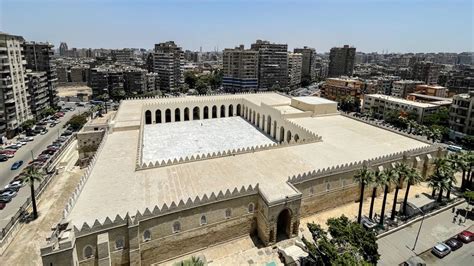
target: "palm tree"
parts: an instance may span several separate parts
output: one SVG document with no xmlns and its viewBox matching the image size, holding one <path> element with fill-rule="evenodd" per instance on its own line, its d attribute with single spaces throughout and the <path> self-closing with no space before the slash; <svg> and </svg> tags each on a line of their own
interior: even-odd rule
<svg viewBox="0 0 474 266">
<path fill-rule="evenodd" d="M 400 188 L 400 184 L 404 181 L 404 178 L 408 172 L 408 167 L 406 163 L 402 162 L 400 163 L 396 163 L 394 170 L 396 174 L 397 178 L 396 179 L 396 184 L 394 197 L 392 209 L 391 217 L 392 221 L 395 218 L 396 206 L 398 194 Z"/>
<path fill-rule="evenodd" d="M 392 169 L 387 168 L 385 169 L 384 169 L 383 173 L 380 177 L 380 183 L 383 183 L 385 187 L 384 190 L 384 195 L 383 199 L 381 212 L 381 216 L 379 224 L 383 226 L 384 217 L 385 213 L 386 201 L 389 190 L 390 185 L 397 179 L 397 177 L 394 170 Z"/>
<path fill-rule="evenodd" d="M 449 200 L 452 186 L 452 183 L 456 183 L 455 176 L 454 178 L 453 164 L 449 159 L 445 158 L 437 158 L 434 163 L 435 165 L 435 173 L 434 177 L 439 181 L 443 183 L 448 181 L 449 185 L 450 186 L 444 186 L 442 187 L 440 192 L 444 192 L 442 190 L 447 190 L 447 197 Z"/>
<path fill-rule="evenodd" d="M 474 165 L 474 152 L 470 151 L 465 155 L 466 157 L 466 161 L 468 166 L 467 170 L 466 181 L 466 186 L 472 187 L 472 185 L 474 173 L 473 169 Z"/>
<path fill-rule="evenodd" d="M 434 198 L 437 190 L 441 189 L 440 188 L 439 180 L 442 180 L 435 175 L 437 174 L 433 174 L 432 176 L 431 174 L 428 184 L 428 186 L 432 188 L 432 192 L 431 197 Z"/>
<path fill-rule="evenodd" d="M 384 174 L 383 171 L 377 171 L 373 173 L 373 178 L 371 183 L 372 187 L 372 194 L 371 201 L 370 205 L 369 218 L 372 219 L 373 210 L 375 199 L 375 198 L 377 195 L 377 188 L 379 187 L 383 187 L 385 184 L 384 180 L 382 179 Z"/>
<path fill-rule="evenodd" d="M 29 184 L 30 188 L 31 196 L 33 211 L 33 219 L 36 219 L 38 216 L 36 203 L 34 186 L 36 181 L 40 181 L 42 180 L 42 176 L 39 172 L 38 168 L 36 167 L 28 167 L 26 172 L 25 174 L 22 178 L 23 182 L 25 182 Z"/>
<path fill-rule="evenodd" d="M 466 183 L 466 173 L 468 169 L 469 166 L 467 160 L 467 153 L 462 154 L 460 155 L 456 153 L 449 155 L 448 160 L 450 160 L 453 165 L 453 168 L 462 172 L 461 192 L 465 190 Z"/>
<path fill-rule="evenodd" d="M 360 199 L 358 217 L 358 223 L 360 223 L 361 222 L 362 212 L 364 193 L 365 186 L 372 180 L 372 178 L 373 174 L 371 170 L 367 168 L 368 167 L 364 165 L 362 169 L 358 170 L 354 177 L 354 179 L 360 186 L 361 187 L 360 192 Z"/>
<path fill-rule="evenodd" d="M 406 209 L 408 198 L 410 187 L 413 185 L 419 184 L 422 180 L 422 178 L 416 168 L 410 168 L 407 173 L 405 177 L 407 184 L 406 191 L 403 204 L 403 214 L 406 215 Z"/>
</svg>

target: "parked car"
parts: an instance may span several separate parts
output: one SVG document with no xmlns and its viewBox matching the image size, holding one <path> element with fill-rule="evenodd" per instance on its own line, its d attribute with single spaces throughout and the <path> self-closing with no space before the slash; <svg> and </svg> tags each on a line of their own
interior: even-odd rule
<svg viewBox="0 0 474 266">
<path fill-rule="evenodd" d="M 41 135 L 45 135 L 48 131 L 49 130 L 45 129 L 40 132 Z"/>
<path fill-rule="evenodd" d="M 26 136 L 31 137 L 37 136 L 36 135 L 36 133 L 32 130 L 26 132 Z"/>
<path fill-rule="evenodd" d="M 0 161 L 6 161 L 10 158 L 8 156 L 4 154 L 0 154 Z"/>
<path fill-rule="evenodd" d="M 452 238 L 448 240 L 444 243 L 447 245 L 451 248 L 452 251 L 454 251 L 462 247 L 463 245 L 463 243 L 457 239 L 456 238 Z"/>
<path fill-rule="evenodd" d="M 24 161 L 20 160 L 12 164 L 11 169 L 12 170 L 16 170 L 20 168 L 23 164 L 23 162 Z"/>
<path fill-rule="evenodd" d="M 11 182 L 6 186 L 5 185 L 5 189 L 14 189 L 18 190 L 20 188 L 24 185 L 24 182 L 21 180 L 15 180 Z"/>
<path fill-rule="evenodd" d="M 4 190 L 0 195 L 0 197 L 8 197 L 12 198 L 16 196 L 17 192 L 14 190 Z"/>
<path fill-rule="evenodd" d="M 17 140 L 16 145 L 21 146 L 23 146 L 27 144 L 27 141 L 18 141 Z"/>
<path fill-rule="evenodd" d="M 0 202 L 0 210 L 2 210 L 6 207 L 6 203 Z"/>
<path fill-rule="evenodd" d="M 469 243 L 474 240 L 474 233 L 471 232 L 467 230 L 465 230 L 458 234 L 457 238 L 461 241 L 465 243 Z"/>
<path fill-rule="evenodd" d="M 19 146 L 15 144 L 12 144 L 4 148 L 9 149 L 17 150 L 22 147 L 20 146 L 22 145 Z"/>
<path fill-rule="evenodd" d="M 25 139 L 29 142 L 34 141 L 34 138 L 30 136 L 31 137 L 26 137 Z"/>
<path fill-rule="evenodd" d="M 52 145 L 48 145 L 47 148 L 60 148 L 60 145 L 58 144 L 50 144 Z"/>
<path fill-rule="evenodd" d="M 372 229 L 376 227 L 377 225 L 377 223 L 376 223 L 370 219 L 366 216 L 364 216 L 361 218 L 361 222 L 364 228 L 367 229 Z"/>
<path fill-rule="evenodd" d="M 440 258 L 442 258 L 449 254 L 451 252 L 451 248 L 447 245 L 443 243 L 439 243 L 432 248 L 432 253 L 436 256 Z"/>
<path fill-rule="evenodd" d="M 13 197 L 9 197 L 0 195 L 0 203 L 6 203 L 11 202 L 12 198 Z"/>
<path fill-rule="evenodd" d="M 62 136 L 68 136 L 72 135 L 73 132 L 68 130 L 64 131 L 61 135 Z"/>
<path fill-rule="evenodd" d="M 49 127 L 52 128 L 56 126 L 58 124 L 54 122 L 50 124 Z"/>
</svg>

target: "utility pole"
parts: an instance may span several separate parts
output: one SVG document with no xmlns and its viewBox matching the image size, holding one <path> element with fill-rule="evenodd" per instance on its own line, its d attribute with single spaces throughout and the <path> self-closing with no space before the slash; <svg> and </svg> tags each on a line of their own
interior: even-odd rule
<svg viewBox="0 0 474 266">
<path fill-rule="evenodd" d="M 414 251 L 416 247 L 416 246 L 419 236 L 423 223 L 425 217 L 425 213 L 419 208 L 415 206 L 413 206 L 417 209 L 423 214 L 422 218 L 417 234 L 412 251 Z"/>
</svg>

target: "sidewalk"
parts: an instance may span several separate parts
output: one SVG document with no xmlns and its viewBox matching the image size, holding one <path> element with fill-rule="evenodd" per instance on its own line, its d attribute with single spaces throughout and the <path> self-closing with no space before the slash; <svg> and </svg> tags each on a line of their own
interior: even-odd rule
<svg viewBox="0 0 474 266">
<path fill-rule="evenodd" d="M 405 228 L 379 239 L 377 242 L 381 258 L 379 261 L 379 265 L 397 265 L 406 260 L 412 256 L 417 255 L 433 247 L 437 242 L 441 242 L 451 237 L 468 228 L 474 224 L 474 221 L 468 219 L 464 224 L 453 223 L 453 214 L 451 208 L 434 216 L 431 216 L 424 219 L 417 244 L 416 248 L 413 252 L 412 250 L 421 221 L 415 223 Z M 458 209 L 463 209 L 467 206 L 467 202 L 457 206 Z"/>
</svg>

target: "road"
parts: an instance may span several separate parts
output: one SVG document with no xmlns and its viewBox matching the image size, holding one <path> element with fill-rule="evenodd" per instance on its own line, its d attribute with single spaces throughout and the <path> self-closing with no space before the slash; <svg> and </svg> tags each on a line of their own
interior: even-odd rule
<svg viewBox="0 0 474 266">
<path fill-rule="evenodd" d="M 413 252 L 412 250 L 421 221 L 412 224 L 398 231 L 377 240 L 379 251 L 381 258 L 378 264 L 381 265 L 397 265 L 411 257 L 416 255 L 423 254 L 428 250 L 430 250 L 437 242 L 443 242 L 451 237 L 468 228 L 474 224 L 473 220 L 469 219 L 463 224 L 453 223 L 453 214 L 451 209 L 425 218 L 422 226 L 416 248 Z M 464 209 L 468 203 L 464 203 L 457 206 L 458 209 Z M 467 265 L 465 264 L 444 264 L 445 265 Z M 461 252 L 460 248 L 457 252 Z M 474 245 L 472 243 L 468 245 Z"/>
<path fill-rule="evenodd" d="M 88 108 L 82 107 L 83 108 L 78 108 L 74 111 L 66 112 L 64 116 L 60 119 L 60 123 L 53 128 L 48 128 L 49 132 L 44 135 L 38 135 L 34 137 L 34 141 L 30 142 L 19 149 L 16 153 L 14 157 L 5 162 L 0 162 L 0 189 L 4 187 L 29 164 L 27 163 L 32 160 L 31 152 L 35 158 L 37 156 L 50 144 L 65 130 L 63 127 L 68 120 L 74 115 L 85 111 Z M 0 210 L 0 229 L 4 227 L 23 204 L 30 195 L 29 188 L 24 187 L 18 192 L 17 196 L 12 199 L 3 210 Z M 10 168 L 14 161 L 24 160 L 24 164 L 17 170 L 12 171 Z M 67 104 L 64 106 L 71 106 L 71 104 Z"/>
</svg>

